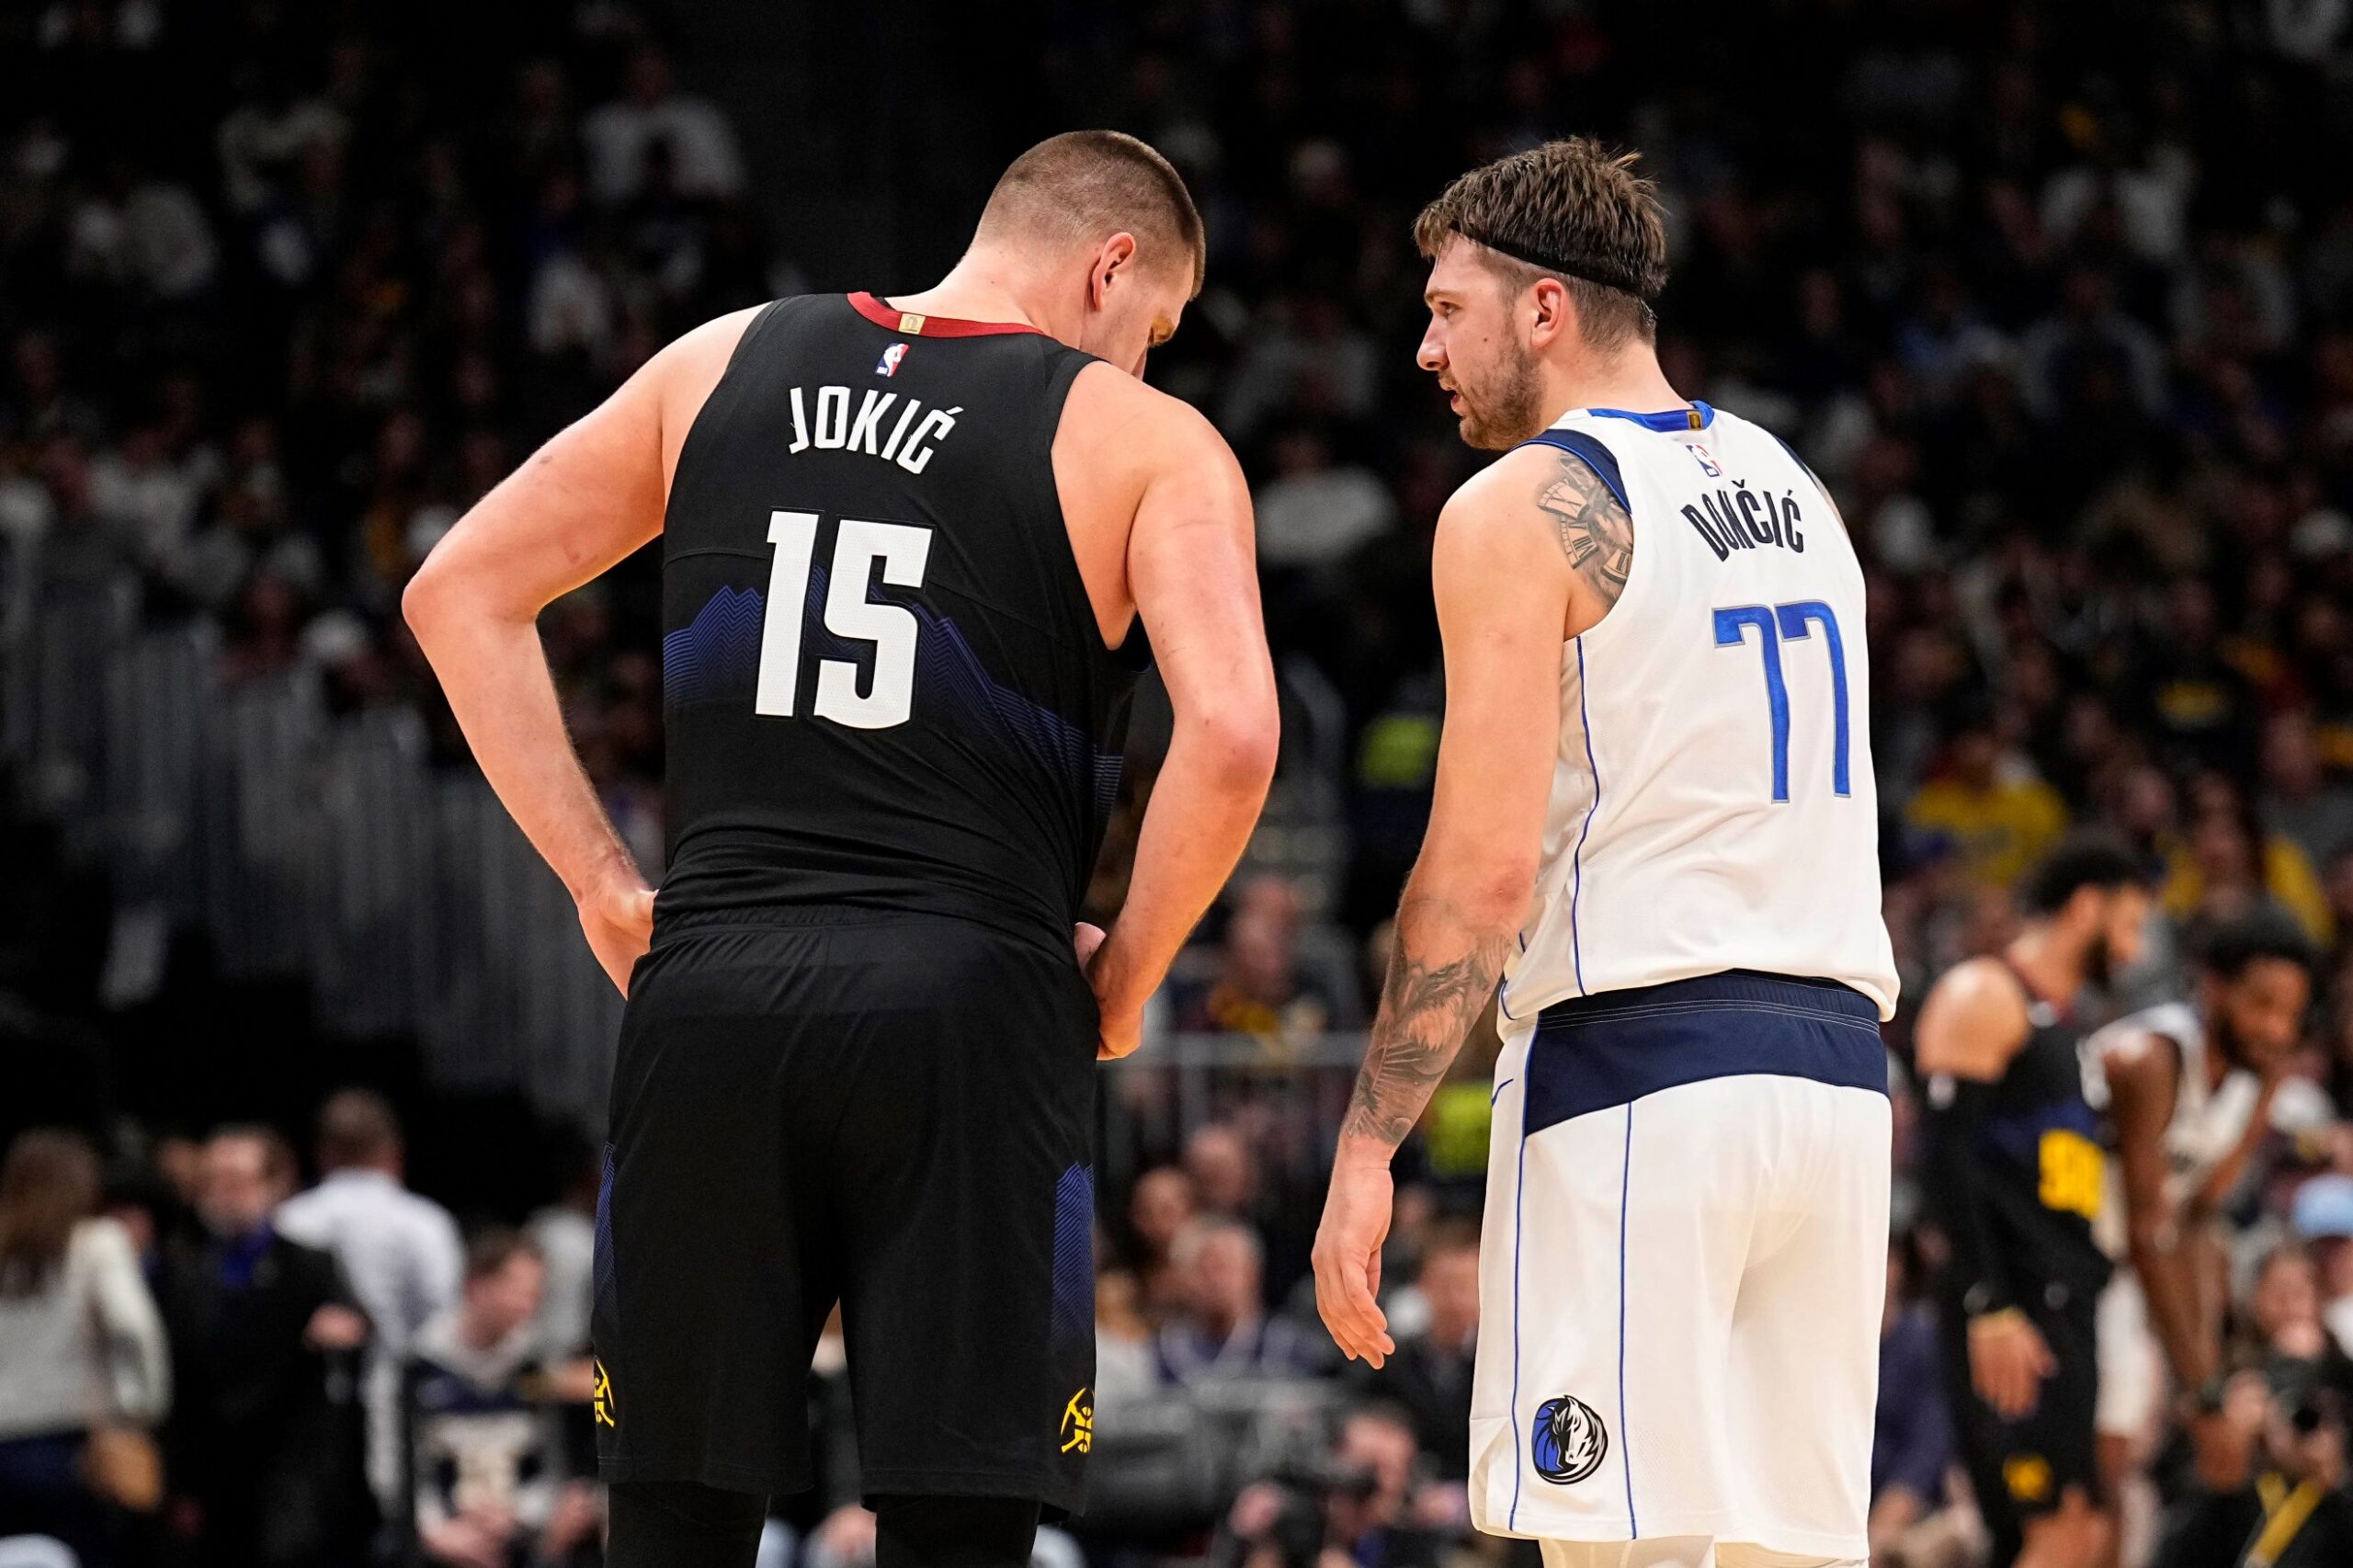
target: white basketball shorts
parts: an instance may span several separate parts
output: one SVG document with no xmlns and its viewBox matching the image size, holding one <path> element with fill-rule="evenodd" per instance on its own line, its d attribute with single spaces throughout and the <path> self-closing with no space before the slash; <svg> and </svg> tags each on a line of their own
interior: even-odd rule
<svg viewBox="0 0 2353 1568">
<path fill-rule="evenodd" d="M 1574 999 L 1507 1026 L 1496 1081 L 1483 1254 L 1483 1306 L 1471 1434 L 1472 1519 L 1491 1534 L 1578 1542 L 1698 1536 L 1811 1558 L 1864 1559 L 1881 1321 L 1886 1277 L 1892 1128 L 1875 1006 L 1836 983 L 1732 972 Z"/>
</svg>

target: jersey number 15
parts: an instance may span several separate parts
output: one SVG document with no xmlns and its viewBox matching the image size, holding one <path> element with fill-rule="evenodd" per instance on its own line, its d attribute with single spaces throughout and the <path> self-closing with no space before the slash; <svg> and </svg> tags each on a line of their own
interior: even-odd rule
<svg viewBox="0 0 2353 1568">
<path fill-rule="evenodd" d="M 921 586 L 932 537 L 930 528 L 844 517 L 840 522 L 822 613 L 824 630 L 839 640 L 869 642 L 874 649 L 872 678 L 865 693 L 858 690 L 858 664 L 828 657 L 819 662 L 813 711 L 815 716 L 851 727 L 878 730 L 905 723 L 910 716 L 918 631 L 916 617 L 904 606 L 873 601 L 868 597 L 878 564 L 882 584 L 909 588 Z M 769 516 L 767 540 L 774 548 L 756 680 L 755 708 L 759 715 L 794 717 L 802 653 L 803 622 L 820 518 L 813 512 L 775 510 Z"/>
</svg>

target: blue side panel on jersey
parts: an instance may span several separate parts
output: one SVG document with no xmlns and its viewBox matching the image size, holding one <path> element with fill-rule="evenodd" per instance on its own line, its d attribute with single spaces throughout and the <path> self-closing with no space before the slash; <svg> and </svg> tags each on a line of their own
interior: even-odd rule
<svg viewBox="0 0 2353 1568">
<path fill-rule="evenodd" d="M 1044 770 L 1069 778 L 1092 807 L 1097 823 L 1109 819 L 1124 769 L 1122 754 L 1097 754 L 1083 727 L 995 680 L 956 622 L 918 603 L 883 599 L 901 604 L 917 619 L 918 680 L 921 690 L 944 692 L 954 709 L 991 729 L 999 744 Z M 688 625 L 664 637 L 665 697 L 676 706 L 730 700 L 750 703 L 754 698 L 765 623 L 765 600 L 758 589 L 721 586 Z M 870 683 L 874 643 L 835 636 L 824 624 L 829 574 L 821 566 L 811 572 L 804 608 L 803 634 L 807 657 L 837 660 L 858 666 L 861 687 Z"/>
<path fill-rule="evenodd" d="M 1054 1344 L 1064 1345 L 1092 1337 L 1094 1323 L 1093 1229 L 1095 1221 L 1094 1182 L 1091 1167 L 1074 1164 L 1060 1176 L 1056 1189 L 1050 1336 Z"/>
<path fill-rule="evenodd" d="M 1787 1076 L 1886 1093 L 1887 1070 L 1876 1005 L 1859 992 L 1835 982 L 1729 971 L 1566 1000 L 1541 1011 L 1525 1067 L 1524 1136 L 1597 1110 L 1625 1105 L 1666 1088 L 1721 1077 L 1756 1074 Z"/>
<path fill-rule="evenodd" d="M 1544 445 L 1567 452 L 1585 461 L 1608 486 L 1622 506 L 1631 508 L 1619 463 L 1607 446 L 1595 437 L 1581 431 L 1554 428 L 1543 431 L 1521 445 Z"/>
<path fill-rule="evenodd" d="M 687 627 L 670 632 L 662 639 L 665 694 L 672 704 L 682 705 L 733 699 L 749 702 L 754 695 L 764 626 L 764 597 L 757 588 L 735 589 L 722 585 Z"/>
</svg>

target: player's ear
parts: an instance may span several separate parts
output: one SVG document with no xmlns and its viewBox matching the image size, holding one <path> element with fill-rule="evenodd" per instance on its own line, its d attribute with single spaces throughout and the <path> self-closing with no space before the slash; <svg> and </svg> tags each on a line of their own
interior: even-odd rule
<svg viewBox="0 0 2353 1568">
<path fill-rule="evenodd" d="M 1556 278 L 1543 278 L 1530 286 L 1529 293 L 1535 309 L 1530 329 L 1530 347 L 1539 351 L 1545 349 L 1563 334 L 1574 329 L 1574 319 L 1565 285 Z"/>
<path fill-rule="evenodd" d="M 1108 295 L 1115 281 L 1134 271 L 1137 244 L 1133 234 L 1120 230 L 1103 240 L 1093 260 L 1088 281 L 1089 304 L 1097 309 L 1106 308 Z"/>
</svg>

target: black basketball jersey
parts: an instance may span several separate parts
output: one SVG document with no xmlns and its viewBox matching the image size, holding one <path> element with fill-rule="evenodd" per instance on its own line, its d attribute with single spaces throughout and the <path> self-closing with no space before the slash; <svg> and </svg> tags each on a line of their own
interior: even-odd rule
<svg viewBox="0 0 2353 1568">
<path fill-rule="evenodd" d="M 1995 1243 L 2020 1295 L 2038 1294 L 2056 1283 L 2081 1300 L 2097 1293 L 2108 1278 L 2110 1263 L 2094 1237 L 2094 1224 L 2105 1195 L 2104 1163 L 2096 1115 L 2086 1096 L 2081 1051 L 2083 1034 L 2067 1012 L 2039 996 L 2023 975 L 2010 969 L 2028 1003 L 2029 1036 L 1992 1087 L 1982 1129 L 1985 1199 Z"/>
<path fill-rule="evenodd" d="M 1071 549 L 1052 472 L 1051 449 L 1067 391 L 1090 357 L 1029 328 L 906 315 L 866 295 L 785 298 L 756 316 L 685 440 L 671 485 L 664 545 L 664 661 L 670 861 L 657 901 L 656 925 L 707 912 L 834 905 L 965 918 L 1067 945 L 1117 790 L 1128 700 L 1143 658 L 1141 631 L 1124 652 L 1106 649 Z"/>
</svg>

